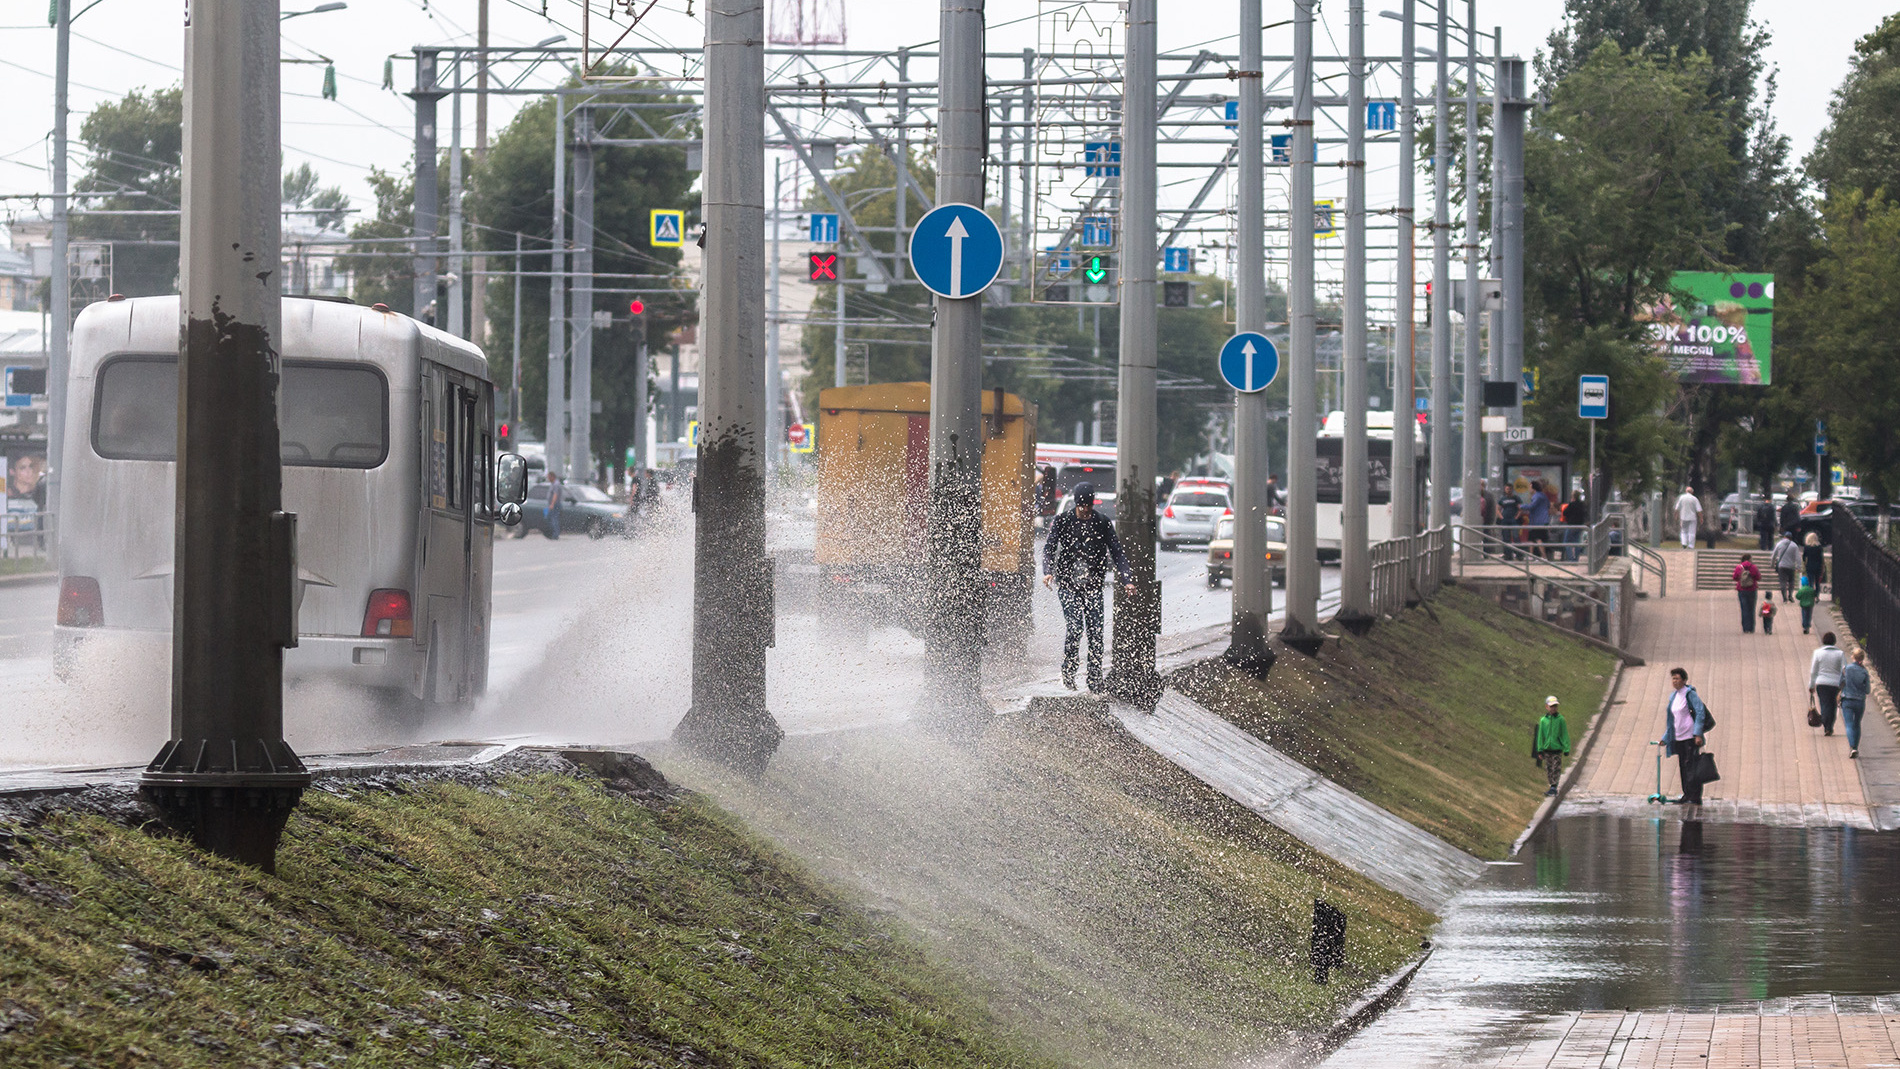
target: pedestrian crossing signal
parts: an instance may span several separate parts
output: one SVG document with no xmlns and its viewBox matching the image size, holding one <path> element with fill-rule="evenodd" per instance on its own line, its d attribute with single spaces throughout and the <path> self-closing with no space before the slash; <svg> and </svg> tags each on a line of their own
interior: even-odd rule
<svg viewBox="0 0 1900 1069">
<path fill-rule="evenodd" d="M 809 274 L 808 279 L 813 282 L 838 282 L 838 253 L 832 252 L 813 251 L 808 253 Z"/>
<path fill-rule="evenodd" d="M 1163 283 L 1164 297 L 1163 306 L 1169 308 L 1185 308 L 1191 306 L 1191 283 L 1185 282 L 1169 281 Z"/>
</svg>

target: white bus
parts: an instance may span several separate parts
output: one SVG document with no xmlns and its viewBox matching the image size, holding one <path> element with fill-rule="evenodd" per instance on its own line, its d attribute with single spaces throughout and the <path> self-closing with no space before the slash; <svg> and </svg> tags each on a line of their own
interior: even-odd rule
<svg viewBox="0 0 1900 1069">
<path fill-rule="evenodd" d="M 493 391 L 484 355 L 475 346 L 397 313 L 318 299 L 287 297 L 282 303 L 280 416 L 284 511 L 297 513 L 297 646 L 285 651 L 286 680 L 325 678 L 380 692 L 397 708 L 470 702 L 486 689 L 493 538 L 501 509 L 494 490 Z M 81 313 L 74 326 L 58 508 L 60 586 L 55 645 L 61 664 L 70 664 L 82 644 L 109 642 L 168 648 L 171 634 L 180 309 L 177 296 L 95 302 Z"/>
<path fill-rule="evenodd" d="M 1318 552 L 1322 559 L 1339 559 L 1342 545 L 1342 485 L 1345 412 L 1334 411 L 1324 420 L 1317 442 L 1316 494 L 1317 498 L 1316 539 Z M 1392 538 L 1393 524 L 1391 500 L 1392 472 L 1393 413 L 1389 411 L 1369 411 L 1367 417 L 1369 485 L 1368 534 L 1371 543 Z M 1423 529 L 1423 507 L 1427 501 L 1426 484 L 1429 473 L 1428 440 L 1421 425 L 1414 422 L 1415 438 L 1414 502 L 1421 508 L 1414 529 Z"/>
</svg>

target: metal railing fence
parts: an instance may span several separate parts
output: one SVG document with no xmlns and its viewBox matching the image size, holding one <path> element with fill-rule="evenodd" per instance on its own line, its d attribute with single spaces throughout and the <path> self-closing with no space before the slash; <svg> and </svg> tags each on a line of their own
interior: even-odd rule
<svg viewBox="0 0 1900 1069">
<path fill-rule="evenodd" d="M 0 558 L 47 557 L 52 528 L 50 512 L 0 512 Z"/>
<path fill-rule="evenodd" d="M 1836 509 L 1833 516 L 1831 555 L 1831 598 L 1878 671 L 1889 680 L 1900 667 L 1900 559 L 1876 542 L 1847 510 Z"/>
<path fill-rule="evenodd" d="M 1372 612 L 1376 615 L 1389 615 L 1436 593 L 1450 575 L 1452 539 L 1449 527 L 1441 526 L 1416 535 L 1378 542 L 1371 546 L 1372 574 Z"/>
</svg>

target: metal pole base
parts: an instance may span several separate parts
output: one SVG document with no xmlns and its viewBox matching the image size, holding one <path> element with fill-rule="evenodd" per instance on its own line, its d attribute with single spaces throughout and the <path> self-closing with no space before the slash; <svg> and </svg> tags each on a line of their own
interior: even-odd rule
<svg viewBox="0 0 1900 1069">
<path fill-rule="evenodd" d="M 714 710 L 696 705 L 690 708 L 673 732 L 672 741 L 698 756 L 718 762 L 733 770 L 755 778 L 762 774 L 785 734 L 770 714 L 762 708 L 743 712 L 736 710 Z"/>
<path fill-rule="evenodd" d="M 1317 656 L 1324 644 L 1326 637 L 1323 633 L 1298 631 L 1284 628 L 1279 636 L 1283 644 L 1310 657 Z"/>
<path fill-rule="evenodd" d="M 1255 678 L 1265 680 L 1277 657 L 1271 648 L 1266 632 L 1260 621 L 1250 616 L 1234 624 L 1229 648 L 1223 657 L 1230 666 Z"/>
<path fill-rule="evenodd" d="M 1353 634 L 1362 637 L 1370 631 L 1377 621 L 1376 617 L 1370 614 L 1357 612 L 1351 613 L 1341 611 L 1335 615 L 1335 622 Z"/>
<path fill-rule="evenodd" d="M 1127 669 L 1111 668 L 1105 682 L 1109 694 L 1116 699 L 1149 712 L 1153 711 L 1158 703 L 1164 688 L 1164 683 L 1152 664 L 1136 664 Z"/>
<path fill-rule="evenodd" d="M 165 823 L 189 834 L 197 845 L 218 856 L 274 874 L 276 850 L 289 817 L 311 780 L 310 773 L 282 740 L 195 740 L 169 741 L 140 778 L 140 793 L 164 815 Z M 234 771 L 217 765 L 250 766 Z"/>
</svg>

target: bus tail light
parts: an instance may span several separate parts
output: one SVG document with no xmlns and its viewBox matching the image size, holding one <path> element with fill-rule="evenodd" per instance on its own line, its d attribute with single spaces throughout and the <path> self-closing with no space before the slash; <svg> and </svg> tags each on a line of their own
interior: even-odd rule
<svg viewBox="0 0 1900 1069">
<path fill-rule="evenodd" d="M 367 604 L 362 630 L 362 637 L 413 637 L 414 627 L 409 592 L 400 589 L 381 588 L 371 591 Z"/>
<path fill-rule="evenodd" d="M 69 576 L 62 579 L 57 612 L 57 622 L 60 626 L 75 627 L 103 627 L 104 619 L 101 589 L 96 578 L 81 576 Z"/>
</svg>

